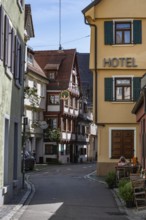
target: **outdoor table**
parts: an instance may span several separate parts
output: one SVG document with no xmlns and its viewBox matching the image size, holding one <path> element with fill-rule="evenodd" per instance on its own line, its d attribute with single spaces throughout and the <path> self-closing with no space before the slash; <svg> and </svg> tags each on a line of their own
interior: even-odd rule
<svg viewBox="0 0 146 220">
<path fill-rule="evenodd" d="M 121 177 L 122 178 L 129 177 L 130 175 L 130 173 L 136 173 L 138 169 L 138 166 L 136 165 L 128 164 L 130 165 L 116 166 L 115 168 L 118 181 Z"/>
</svg>

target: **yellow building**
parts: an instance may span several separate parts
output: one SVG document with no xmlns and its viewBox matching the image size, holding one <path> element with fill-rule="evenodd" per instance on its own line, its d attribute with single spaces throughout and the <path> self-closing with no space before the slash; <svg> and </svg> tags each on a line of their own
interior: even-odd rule
<svg viewBox="0 0 146 220">
<path fill-rule="evenodd" d="M 146 71 L 146 28 L 146 0 L 95 0 L 82 11 L 84 15 L 86 24 L 90 25 L 91 29 L 90 68 L 92 70 L 94 79 L 93 91 L 94 95 L 94 121 L 98 126 L 98 160 L 97 173 L 100 175 L 104 175 L 115 168 L 115 166 L 122 155 L 128 160 L 136 155 L 141 162 L 140 153 L 141 149 L 138 145 L 139 141 L 139 135 L 138 126 L 135 121 L 135 117 L 131 112 L 135 102 L 139 96 L 140 88 L 140 78 Z"/>
</svg>

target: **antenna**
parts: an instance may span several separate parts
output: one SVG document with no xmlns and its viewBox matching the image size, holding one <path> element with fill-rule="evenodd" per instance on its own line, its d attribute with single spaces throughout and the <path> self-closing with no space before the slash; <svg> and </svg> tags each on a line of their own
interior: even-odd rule
<svg viewBox="0 0 146 220">
<path fill-rule="evenodd" d="M 59 50 L 62 50 L 61 41 L 61 0 L 59 0 Z"/>
</svg>

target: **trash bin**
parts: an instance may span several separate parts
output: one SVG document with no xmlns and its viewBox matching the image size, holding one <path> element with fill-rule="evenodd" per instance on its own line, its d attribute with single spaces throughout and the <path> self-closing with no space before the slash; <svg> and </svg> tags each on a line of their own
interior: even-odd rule
<svg viewBox="0 0 146 220">
<path fill-rule="evenodd" d="M 39 163 L 42 164 L 43 164 L 43 157 L 39 157 Z"/>
</svg>

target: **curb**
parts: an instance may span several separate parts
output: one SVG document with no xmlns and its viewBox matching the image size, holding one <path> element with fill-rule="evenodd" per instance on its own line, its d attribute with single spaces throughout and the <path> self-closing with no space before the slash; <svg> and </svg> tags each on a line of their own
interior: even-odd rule
<svg viewBox="0 0 146 220">
<path fill-rule="evenodd" d="M 136 209 L 130 209 L 126 208 L 124 201 L 120 198 L 116 190 L 117 189 L 111 189 L 111 191 L 115 200 L 117 205 L 120 212 L 121 213 L 127 214 L 126 215 L 129 220 L 146 220 L 146 210 L 137 211 Z M 88 178 L 94 181 L 96 181 L 100 183 L 105 184 L 107 186 L 106 182 L 105 181 L 101 181 L 100 178 L 99 180 L 97 175 L 96 177 L 96 171 L 93 172 L 85 176 L 84 178 Z"/>
<path fill-rule="evenodd" d="M 17 215 L 21 208 L 22 209 L 27 203 L 27 206 L 30 202 L 35 192 L 35 189 L 33 184 L 28 180 L 29 178 L 29 176 L 26 176 L 25 185 L 26 183 L 27 190 L 23 197 L 21 199 L 19 203 L 13 208 L 12 209 L 9 213 L 1 218 L 1 220 L 13 220 L 11 219 L 15 220 L 20 218 L 17 217 Z M 23 213 L 21 212 L 20 212 L 21 214 Z"/>
</svg>

